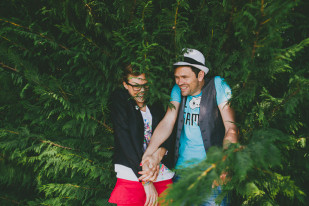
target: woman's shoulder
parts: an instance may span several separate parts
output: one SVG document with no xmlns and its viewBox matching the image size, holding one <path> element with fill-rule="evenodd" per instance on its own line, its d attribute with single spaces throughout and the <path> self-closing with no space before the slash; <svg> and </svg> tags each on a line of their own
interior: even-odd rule
<svg viewBox="0 0 309 206">
<path fill-rule="evenodd" d="M 164 109 L 163 105 L 160 101 L 156 101 L 151 104 L 147 104 L 148 108 L 149 108 L 152 115 L 154 116 L 159 115 L 157 116 L 162 116 L 163 112 L 164 114 Z"/>
<path fill-rule="evenodd" d="M 129 108 L 130 102 L 130 96 L 127 91 L 127 90 L 119 88 L 113 91 L 110 96 L 109 103 L 111 110 L 123 110 L 123 109 L 127 110 Z"/>
<path fill-rule="evenodd" d="M 121 99 L 125 100 L 123 99 L 129 99 L 130 96 L 129 95 L 127 91 L 128 90 L 126 90 L 122 88 L 118 88 L 114 90 L 111 94 L 111 100 L 113 100 L 117 99 L 117 100 Z"/>
</svg>

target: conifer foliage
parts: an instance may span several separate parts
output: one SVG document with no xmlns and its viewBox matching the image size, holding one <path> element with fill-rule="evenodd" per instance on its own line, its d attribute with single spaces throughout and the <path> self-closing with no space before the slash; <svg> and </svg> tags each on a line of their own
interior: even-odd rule
<svg viewBox="0 0 309 206">
<path fill-rule="evenodd" d="M 177 59 L 183 48 L 196 48 L 205 55 L 207 65 L 210 69 L 210 76 L 219 75 L 226 79 L 233 91 L 231 103 L 236 112 L 240 143 L 224 151 L 220 148 L 211 148 L 207 153 L 207 159 L 195 167 L 177 171 L 185 177 L 170 189 L 165 201 L 175 205 L 190 205 L 199 203 L 209 194 L 214 180 L 220 181 L 219 175 L 227 171 L 227 180 L 223 185 L 223 194 L 216 199 L 219 203 L 226 193 L 231 197 L 233 205 L 304 205 L 309 201 L 307 188 L 309 167 L 308 154 L 308 120 L 309 82 L 308 77 L 309 27 L 308 2 L 303 0 L 260 0 L 244 1 L 236 0 L 210 1 L 161 0 L 157 1 L 137 0 L 132 1 L 116 0 L 112 1 L 90 0 L 47 0 L 1 0 L 0 5 L 0 200 L 0 205 L 108 205 L 107 200 L 116 180 L 112 163 L 113 141 L 113 130 L 110 120 L 109 101 L 111 92 L 118 87 L 123 62 L 131 62 L 135 68 L 147 73 L 150 84 L 149 101 L 159 100 L 167 106 L 170 89 L 174 84 L 172 63 Z"/>
</svg>

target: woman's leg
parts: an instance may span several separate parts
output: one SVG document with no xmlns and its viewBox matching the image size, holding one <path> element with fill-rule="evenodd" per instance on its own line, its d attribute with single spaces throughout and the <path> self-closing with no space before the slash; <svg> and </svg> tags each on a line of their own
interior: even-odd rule
<svg viewBox="0 0 309 206">
<path fill-rule="evenodd" d="M 144 189 L 144 188 L 140 182 L 135 181 L 131 181 L 118 178 L 114 189 L 111 194 L 110 199 L 109 197 L 109 202 L 112 203 L 119 205 L 127 205 L 125 206 L 136 205 L 134 206 L 144 205 L 146 199 L 146 195 Z"/>
<path fill-rule="evenodd" d="M 162 193 L 169 187 L 167 186 L 173 183 L 172 179 L 168 179 L 170 180 L 159 181 L 161 182 L 155 182 L 154 185 L 158 193 L 158 196 L 162 198 L 164 198 L 164 195 L 166 194 Z M 159 203 L 163 203 L 164 201 L 164 199 L 162 200 L 160 200 Z"/>
<path fill-rule="evenodd" d="M 168 179 L 170 180 L 166 180 L 158 182 L 154 182 L 154 185 L 158 193 L 158 195 L 159 195 L 165 191 L 168 187 L 168 185 L 173 183 L 172 179 Z"/>
<path fill-rule="evenodd" d="M 134 203 L 136 204 L 117 204 L 117 206 L 144 206 L 144 204 L 140 204 Z"/>
</svg>

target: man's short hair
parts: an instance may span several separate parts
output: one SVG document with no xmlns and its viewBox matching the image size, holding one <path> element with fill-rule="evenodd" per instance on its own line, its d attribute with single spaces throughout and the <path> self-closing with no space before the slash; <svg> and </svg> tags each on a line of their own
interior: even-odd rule
<svg viewBox="0 0 309 206">
<path fill-rule="evenodd" d="M 196 77 L 198 77 L 199 72 L 203 70 L 201 70 L 195 67 L 191 66 L 190 66 L 192 71 L 195 73 Z"/>
</svg>

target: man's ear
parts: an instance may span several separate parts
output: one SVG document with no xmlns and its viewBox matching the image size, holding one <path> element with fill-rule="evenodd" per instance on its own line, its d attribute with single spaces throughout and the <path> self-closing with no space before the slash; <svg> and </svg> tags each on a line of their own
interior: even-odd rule
<svg viewBox="0 0 309 206">
<path fill-rule="evenodd" d="M 202 81 L 204 79 L 205 73 L 204 71 L 200 71 L 198 74 L 198 81 Z"/>
<path fill-rule="evenodd" d="M 128 84 L 127 86 L 126 82 L 123 81 L 123 86 L 126 87 L 124 88 L 128 90 Z"/>
</svg>

